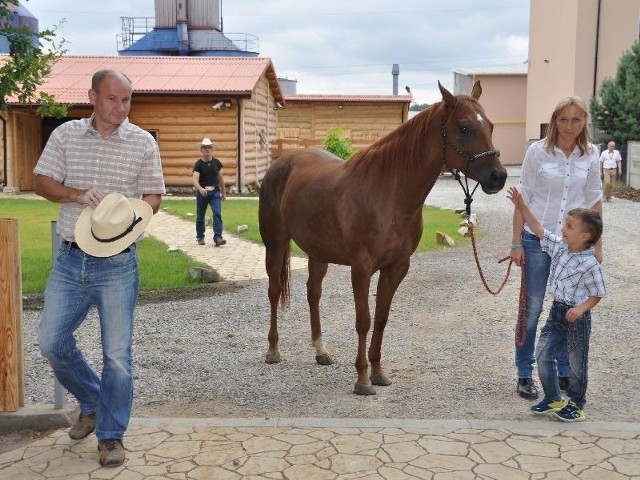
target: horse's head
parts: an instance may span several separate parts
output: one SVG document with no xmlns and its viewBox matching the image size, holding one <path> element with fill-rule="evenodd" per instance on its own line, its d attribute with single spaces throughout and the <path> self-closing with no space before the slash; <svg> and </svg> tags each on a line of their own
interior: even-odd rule
<svg viewBox="0 0 640 480">
<path fill-rule="evenodd" d="M 508 174 L 499 161 L 499 151 L 495 150 L 492 143 L 493 124 L 486 116 L 478 101 L 482 91 L 479 80 L 474 85 L 470 96 L 464 95 L 454 96 L 438 82 L 439 88 L 442 94 L 444 107 L 441 118 L 441 134 L 443 145 L 444 164 L 450 169 L 461 172 L 466 176 L 478 182 L 485 193 L 492 194 L 496 193 L 504 187 Z"/>
</svg>

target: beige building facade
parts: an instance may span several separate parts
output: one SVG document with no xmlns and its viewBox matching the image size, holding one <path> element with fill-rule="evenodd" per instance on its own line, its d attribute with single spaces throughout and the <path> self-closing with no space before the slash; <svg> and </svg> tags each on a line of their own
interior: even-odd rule
<svg viewBox="0 0 640 480">
<path fill-rule="evenodd" d="M 480 80 L 483 90 L 480 102 L 495 125 L 493 137 L 494 145 L 501 150 L 501 161 L 506 165 L 521 165 L 528 143 L 542 137 L 553 110 L 560 99 L 572 95 L 582 97 L 588 105 L 593 96 L 597 96 L 603 80 L 615 77 L 620 58 L 639 39 L 640 13 L 640 0 L 531 0 L 528 62 L 520 69 L 457 69 L 454 73 L 454 93 L 469 93 L 474 80 Z M 594 127 L 590 124 L 590 135 L 595 136 Z"/>
<path fill-rule="evenodd" d="M 494 147 L 501 151 L 500 161 L 505 165 L 520 165 L 523 159 L 526 119 L 527 71 L 525 64 L 521 68 L 517 68 L 510 71 L 486 68 L 479 70 L 459 69 L 454 72 L 454 92 L 468 94 L 476 80 L 481 82 L 482 93 L 479 101 L 485 110 L 487 117 L 494 123 L 493 141 Z"/>
<path fill-rule="evenodd" d="M 640 0 L 530 0 L 530 20 L 526 106 L 526 140 L 538 139 L 543 125 L 547 123 L 555 106 L 560 99 L 569 95 L 581 96 L 587 103 L 598 94 L 603 79 L 615 77 L 620 58 L 638 39 L 640 15 Z"/>
</svg>

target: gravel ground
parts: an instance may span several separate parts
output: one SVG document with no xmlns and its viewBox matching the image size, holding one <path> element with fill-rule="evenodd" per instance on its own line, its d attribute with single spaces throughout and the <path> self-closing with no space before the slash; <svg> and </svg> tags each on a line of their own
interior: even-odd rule
<svg viewBox="0 0 640 480">
<path fill-rule="evenodd" d="M 269 313 L 266 280 L 222 284 L 196 290 L 199 297 L 143 298 L 137 310 L 134 344 L 135 380 L 134 416 L 175 417 L 284 417 L 531 420 L 527 402 L 516 395 L 513 341 L 520 273 L 516 267 L 502 293 L 495 297 L 486 292 L 480 280 L 470 246 L 414 255 L 409 273 L 395 296 L 382 350 L 383 365 L 394 383 L 387 387 L 377 387 L 377 396 L 354 396 L 356 340 L 353 303 L 348 268 L 332 265 L 325 280 L 321 308 L 325 344 L 336 362 L 330 366 L 317 366 L 310 342 L 305 272 L 293 272 L 291 307 L 280 317 L 281 364 L 265 364 Z M 587 416 L 594 421 L 640 421 L 640 400 L 635 391 L 640 363 L 636 348 L 640 341 L 640 291 L 638 203 L 617 198 L 605 204 L 604 267 L 609 295 L 594 309 Z M 500 284 L 507 266 L 496 261 L 507 254 L 510 241 L 511 206 L 504 192 L 491 196 L 478 192 L 472 206 L 484 235 L 477 243 L 481 261 L 491 287 Z M 27 403 L 51 403 L 53 399 L 53 375 L 37 349 L 36 329 L 41 313 L 36 309 L 25 311 L 24 321 Z M 428 197 L 427 204 L 460 209 L 463 198 L 459 186 L 450 178 L 442 178 Z M 100 367 L 98 320 L 94 311 L 79 332 L 79 343 L 93 363 Z M 507 185 L 514 184 L 518 178 L 510 177 Z M 373 282 L 371 308 L 375 299 Z"/>
</svg>

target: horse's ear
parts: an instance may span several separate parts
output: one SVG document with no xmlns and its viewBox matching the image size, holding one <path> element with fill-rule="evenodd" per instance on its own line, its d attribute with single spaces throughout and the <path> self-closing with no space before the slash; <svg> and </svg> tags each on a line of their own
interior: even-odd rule
<svg viewBox="0 0 640 480">
<path fill-rule="evenodd" d="M 446 88 L 442 86 L 440 82 L 438 80 L 438 83 L 439 89 L 441 93 L 445 104 L 450 106 L 454 105 L 456 101 L 455 96 L 450 93 Z"/>
<path fill-rule="evenodd" d="M 474 83 L 471 94 L 472 97 L 477 100 L 480 98 L 482 91 L 481 85 L 479 80 Z"/>
</svg>

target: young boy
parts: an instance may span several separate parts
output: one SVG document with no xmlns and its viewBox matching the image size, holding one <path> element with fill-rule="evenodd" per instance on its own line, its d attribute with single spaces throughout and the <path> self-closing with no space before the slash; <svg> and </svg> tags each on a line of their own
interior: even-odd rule
<svg viewBox="0 0 640 480">
<path fill-rule="evenodd" d="M 514 186 L 508 190 L 508 197 L 519 210 L 528 226 L 541 239 L 541 248 L 551 256 L 550 285 L 554 300 L 547 322 L 541 331 L 536 351 L 539 377 L 544 391 L 544 399 L 530 408 L 532 412 L 538 414 L 550 413 L 560 420 L 568 422 L 577 422 L 586 420 L 583 408 L 586 401 L 589 341 L 591 330 L 591 310 L 606 294 L 601 267 L 595 258 L 591 248 L 601 236 L 603 227 L 600 215 L 593 210 L 578 208 L 567 212 L 561 238 L 546 231 L 524 203 L 523 197 Z M 567 393 L 571 399 L 565 404 L 561 396 L 555 360 L 559 351 L 568 346 L 571 373 Z"/>
</svg>

